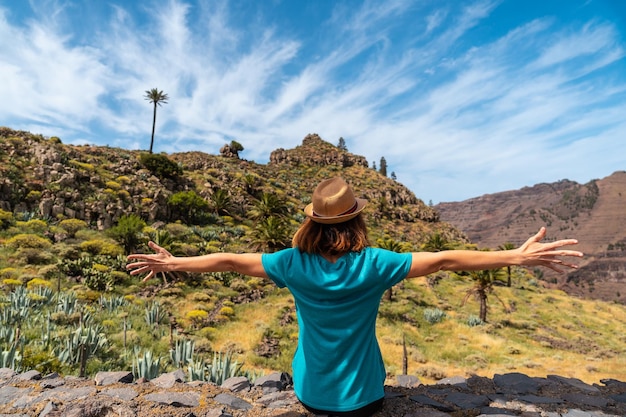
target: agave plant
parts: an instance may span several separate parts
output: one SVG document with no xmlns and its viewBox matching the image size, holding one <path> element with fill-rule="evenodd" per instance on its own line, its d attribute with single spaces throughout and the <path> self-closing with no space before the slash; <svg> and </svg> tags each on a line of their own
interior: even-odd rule
<svg viewBox="0 0 626 417">
<path fill-rule="evenodd" d="M 85 327 L 81 326 L 65 338 L 60 345 L 55 348 L 55 353 L 60 361 L 67 364 L 72 365 L 80 364 L 80 376 L 84 376 L 86 363 L 89 357 L 95 356 L 101 350 L 108 345 L 108 341 L 105 336 L 100 326 L 93 326 Z"/>
<path fill-rule="evenodd" d="M 21 359 L 21 355 L 19 351 L 17 351 L 17 343 L 12 343 L 8 350 L 4 350 L 0 352 L 0 368 L 9 368 L 15 370 L 13 371 L 18 371 L 20 367 Z"/>
<path fill-rule="evenodd" d="M 176 341 L 174 348 L 170 350 L 170 358 L 175 368 L 181 368 L 184 366 L 194 362 L 194 342 L 191 340 L 181 340 Z"/>
<path fill-rule="evenodd" d="M 151 306 L 146 308 L 145 312 L 145 316 L 146 322 L 150 327 L 155 328 L 162 322 L 164 321 L 165 317 L 165 311 L 162 310 L 160 304 L 156 301 L 151 304 Z"/>
<path fill-rule="evenodd" d="M 152 352 L 148 350 L 145 351 L 141 357 L 137 348 L 135 351 L 135 358 L 132 365 L 132 371 L 135 379 L 144 378 L 147 380 L 155 379 L 161 373 L 161 357 L 155 358 Z"/>
</svg>

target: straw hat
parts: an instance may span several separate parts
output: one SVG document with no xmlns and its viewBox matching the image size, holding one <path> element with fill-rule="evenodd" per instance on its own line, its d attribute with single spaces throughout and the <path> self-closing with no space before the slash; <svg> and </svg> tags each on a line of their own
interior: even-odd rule
<svg viewBox="0 0 626 417">
<path fill-rule="evenodd" d="M 334 224 L 347 221 L 355 217 L 362 211 L 368 201 L 360 198 L 355 198 L 352 188 L 341 177 L 335 177 L 321 182 L 316 188 L 313 194 L 311 203 L 305 207 L 304 212 L 310 219 L 318 223 L 329 224 Z"/>
</svg>

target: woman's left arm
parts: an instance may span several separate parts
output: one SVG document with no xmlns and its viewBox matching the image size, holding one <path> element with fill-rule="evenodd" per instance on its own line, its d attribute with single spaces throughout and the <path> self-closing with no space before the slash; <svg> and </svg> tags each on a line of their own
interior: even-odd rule
<svg viewBox="0 0 626 417">
<path fill-rule="evenodd" d="M 563 259 L 561 257 L 582 257 L 583 253 L 578 251 L 562 249 L 563 246 L 578 244 L 577 239 L 567 239 L 546 243 L 540 243 L 547 233 L 543 226 L 538 233 L 530 238 L 518 248 L 510 250 L 488 251 L 453 250 L 437 252 L 419 252 L 413 253 L 412 264 L 407 277 L 413 277 L 424 276 L 440 270 L 452 271 L 473 270 L 494 269 L 512 265 L 531 266 L 544 266 L 559 272 L 563 272 L 562 267 L 577 268 L 577 265 Z"/>
</svg>

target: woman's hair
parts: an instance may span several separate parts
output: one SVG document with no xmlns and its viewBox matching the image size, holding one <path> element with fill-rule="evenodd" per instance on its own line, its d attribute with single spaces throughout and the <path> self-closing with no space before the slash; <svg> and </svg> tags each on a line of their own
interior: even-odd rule
<svg viewBox="0 0 626 417">
<path fill-rule="evenodd" d="M 354 218 L 345 222 L 334 224 L 323 224 L 315 222 L 308 217 L 295 234 L 292 240 L 292 246 L 297 248 L 302 252 L 321 254 L 334 255 L 341 254 L 353 251 L 358 252 L 362 250 L 366 247 L 370 246 L 366 224 L 361 214 Z"/>
</svg>

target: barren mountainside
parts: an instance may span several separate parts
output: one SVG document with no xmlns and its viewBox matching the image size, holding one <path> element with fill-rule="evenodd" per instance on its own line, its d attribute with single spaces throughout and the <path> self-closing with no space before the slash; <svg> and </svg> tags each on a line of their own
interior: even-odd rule
<svg viewBox="0 0 626 417">
<path fill-rule="evenodd" d="M 582 184 L 567 180 L 546 184 L 541 184 L 516 190 L 486 195 L 460 202 L 444 203 L 435 206 L 443 221 L 449 222 L 466 234 L 471 241 L 485 248 L 497 248 L 507 242 L 518 244 L 542 226 L 547 226 L 549 239 L 576 238 L 580 241 L 578 248 L 586 254 L 579 270 L 566 275 L 546 274 L 555 285 L 571 294 L 603 299 L 626 301 L 626 171 L 618 171 L 605 178 Z"/>
</svg>

